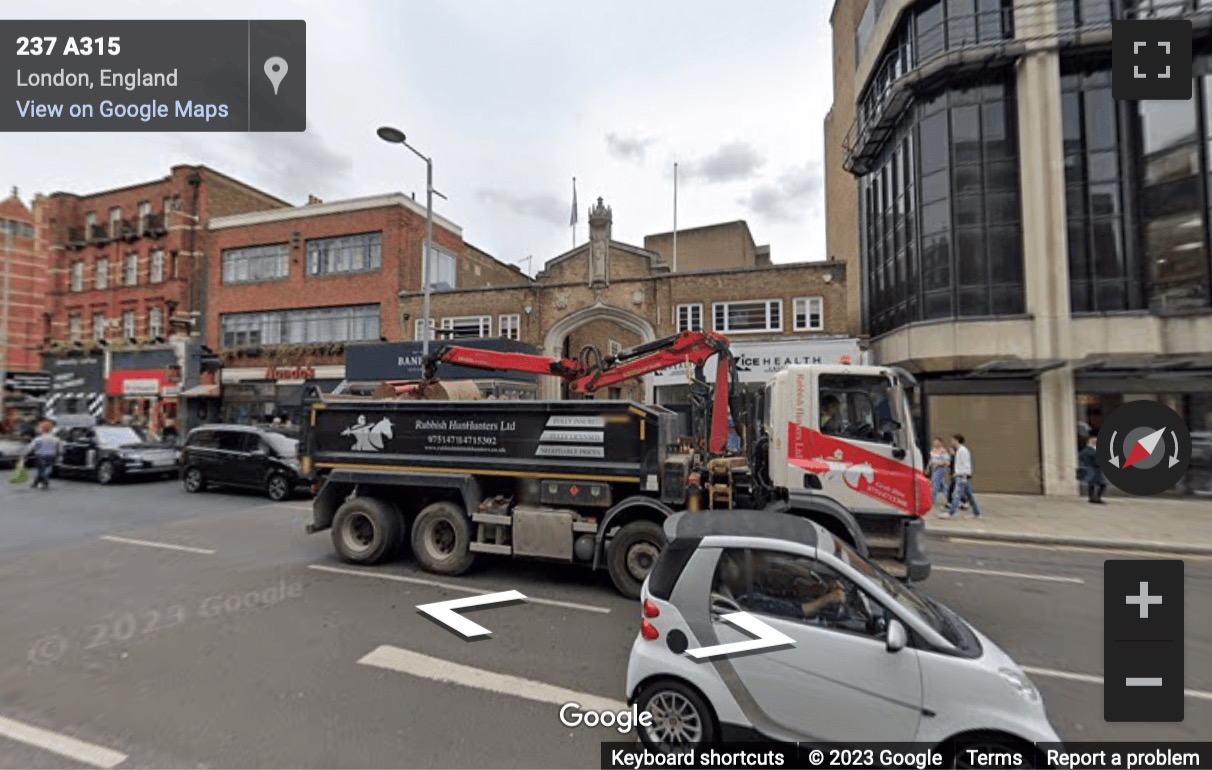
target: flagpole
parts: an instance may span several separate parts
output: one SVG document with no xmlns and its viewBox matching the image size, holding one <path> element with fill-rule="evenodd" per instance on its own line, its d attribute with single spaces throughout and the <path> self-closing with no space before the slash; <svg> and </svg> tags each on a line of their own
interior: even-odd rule
<svg viewBox="0 0 1212 770">
<path fill-rule="evenodd" d="M 673 229 L 672 252 L 672 271 L 677 272 L 677 199 L 678 165 L 675 161 L 674 166 L 673 213 Z"/>
<path fill-rule="evenodd" d="M 576 243 L 576 233 L 577 213 L 576 177 L 573 177 L 573 195 L 571 219 L 572 240 L 571 247 L 575 249 Z"/>
</svg>

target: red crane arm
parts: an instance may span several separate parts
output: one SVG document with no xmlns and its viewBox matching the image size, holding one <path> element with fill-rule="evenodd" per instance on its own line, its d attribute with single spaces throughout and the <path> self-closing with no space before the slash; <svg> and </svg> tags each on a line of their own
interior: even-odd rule
<svg viewBox="0 0 1212 770">
<path fill-rule="evenodd" d="M 667 338 L 633 348 L 622 353 L 613 360 L 607 362 L 607 366 L 599 371 L 584 373 L 572 380 L 569 390 L 579 394 L 590 393 L 626 380 L 640 377 L 664 369 L 686 363 L 698 366 L 706 362 L 711 356 L 727 352 L 729 343 L 726 337 L 710 332 L 685 331 L 674 337 Z"/>
<path fill-rule="evenodd" d="M 503 352 L 456 346 L 449 346 L 440 349 L 428 357 L 424 363 L 423 379 L 428 382 L 435 378 L 437 366 L 442 363 L 489 370 L 513 371 L 556 376 L 571 380 L 581 374 L 581 367 L 577 361 L 560 358 L 553 358 L 532 354 L 512 352 Z"/>
</svg>

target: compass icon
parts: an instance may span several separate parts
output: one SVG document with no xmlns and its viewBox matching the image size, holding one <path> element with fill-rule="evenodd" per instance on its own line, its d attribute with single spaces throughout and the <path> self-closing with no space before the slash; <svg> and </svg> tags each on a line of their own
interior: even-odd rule
<svg viewBox="0 0 1212 770">
<path fill-rule="evenodd" d="M 1157 401 L 1133 401 L 1120 406 L 1103 422 L 1098 435 L 1098 459 L 1103 472 L 1115 487 L 1130 494 L 1144 496 L 1161 494 L 1175 486 L 1186 472 L 1190 461 L 1191 438 L 1182 417 Z"/>
</svg>

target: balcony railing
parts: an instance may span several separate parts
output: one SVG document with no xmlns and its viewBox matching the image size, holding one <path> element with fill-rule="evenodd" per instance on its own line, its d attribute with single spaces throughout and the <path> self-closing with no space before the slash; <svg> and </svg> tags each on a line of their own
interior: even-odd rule
<svg viewBox="0 0 1212 770">
<path fill-rule="evenodd" d="M 165 218 L 163 214 L 148 214 L 143 216 L 143 235 L 149 236 L 154 238 L 162 235 L 168 231 L 165 225 Z"/>
<path fill-rule="evenodd" d="M 111 240 L 109 225 L 102 225 L 96 224 L 91 226 L 89 236 L 89 242 L 100 245 L 107 243 Z"/>
<path fill-rule="evenodd" d="M 86 243 L 86 235 L 84 227 L 68 227 L 67 234 L 66 244 L 68 248 L 77 249 L 82 248 Z"/>
</svg>

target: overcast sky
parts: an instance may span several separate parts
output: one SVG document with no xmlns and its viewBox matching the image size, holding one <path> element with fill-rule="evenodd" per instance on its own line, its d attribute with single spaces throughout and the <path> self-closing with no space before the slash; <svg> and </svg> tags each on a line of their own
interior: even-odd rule
<svg viewBox="0 0 1212 770">
<path fill-rule="evenodd" d="M 770 244 L 775 262 L 824 259 L 822 123 L 830 102 L 830 0 L 763 0 L 750 4 L 712 0 L 355 0 L 167 2 L 163 0 L 105 0 L 103 17 L 96 1 L 57 0 L 53 3 L 5 4 L 6 18 L 226 19 L 263 18 L 305 19 L 308 33 L 308 131 L 300 134 L 0 134 L 0 190 L 16 184 L 27 202 L 35 192 L 69 191 L 87 193 L 162 177 L 174 163 L 204 163 L 299 205 L 312 193 L 328 201 L 395 191 L 425 195 L 425 165 L 413 155 L 376 139 L 375 128 L 386 123 L 404 129 L 412 145 L 435 158 L 435 185 L 450 201 L 437 200 L 436 211 L 461 225 L 467 241 L 510 263 L 534 256 L 533 270 L 571 246 L 572 177 L 576 176 L 579 207 L 578 243 L 587 238 L 586 210 L 599 195 L 614 209 L 614 239 L 642 246 L 643 235 L 673 228 L 673 163 L 679 163 L 678 229 L 746 219 L 758 244 Z"/>
</svg>

